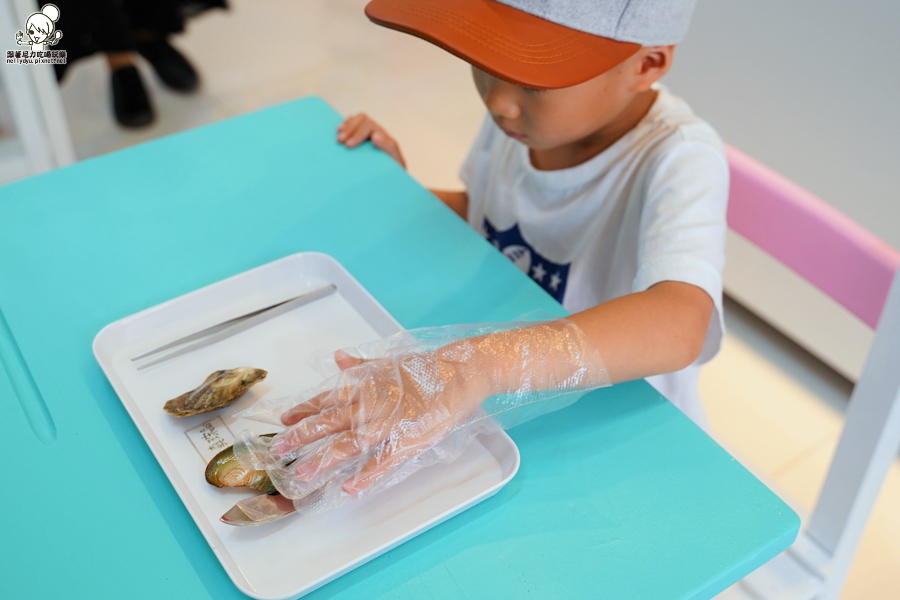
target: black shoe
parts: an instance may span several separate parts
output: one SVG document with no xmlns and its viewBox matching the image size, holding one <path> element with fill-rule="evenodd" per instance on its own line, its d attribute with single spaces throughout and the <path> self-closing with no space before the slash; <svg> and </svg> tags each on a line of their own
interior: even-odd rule
<svg viewBox="0 0 900 600">
<path fill-rule="evenodd" d="M 138 41 L 137 50 L 152 66 L 165 85 L 174 90 L 185 93 L 193 92 L 199 86 L 199 78 L 197 72 L 184 56 L 164 39 L 157 39 L 150 41 Z"/>
<path fill-rule="evenodd" d="M 129 66 L 113 71 L 111 76 L 114 110 L 117 121 L 125 127 L 140 127 L 150 124 L 154 119 L 154 114 L 146 91 L 137 68 L 133 66 Z"/>
</svg>

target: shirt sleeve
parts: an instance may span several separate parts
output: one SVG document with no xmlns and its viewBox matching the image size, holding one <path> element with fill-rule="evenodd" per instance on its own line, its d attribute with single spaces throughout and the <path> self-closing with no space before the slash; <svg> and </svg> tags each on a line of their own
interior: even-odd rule
<svg viewBox="0 0 900 600">
<path fill-rule="evenodd" d="M 661 281 L 678 281 L 692 284 L 706 291 L 713 300 L 715 307 L 701 353 L 695 364 L 701 364 L 713 358 L 720 348 L 724 334 L 722 299 L 722 274 L 725 259 L 726 217 L 729 177 L 727 161 L 722 146 L 705 141 L 683 141 L 661 151 L 650 164 L 646 183 L 645 200 L 641 215 L 638 267 L 632 291 L 643 291 Z"/>
</svg>

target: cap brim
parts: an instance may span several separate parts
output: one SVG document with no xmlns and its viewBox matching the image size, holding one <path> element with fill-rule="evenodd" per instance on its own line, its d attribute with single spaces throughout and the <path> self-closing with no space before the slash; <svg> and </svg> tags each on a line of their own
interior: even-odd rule
<svg viewBox="0 0 900 600">
<path fill-rule="evenodd" d="M 364 8 L 368 18 L 377 24 L 417 36 L 435 44 L 495 76 L 526 87 L 545 89 L 563 88 L 582 83 L 605 72 L 634 54 L 641 48 L 639 44 L 618 41 L 578 31 L 546 20 L 492 0 L 373 0 Z"/>
</svg>

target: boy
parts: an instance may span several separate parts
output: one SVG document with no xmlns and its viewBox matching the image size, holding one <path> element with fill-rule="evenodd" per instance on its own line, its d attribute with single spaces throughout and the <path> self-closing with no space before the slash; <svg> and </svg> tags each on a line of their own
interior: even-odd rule
<svg viewBox="0 0 900 600">
<path fill-rule="evenodd" d="M 470 414 L 487 395 L 524 389 L 555 388 L 578 372 L 583 384 L 602 379 L 591 367 L 600 361 L 587 347 L 598 350 L 612 383 L 645 377 L 692 418 L 702 422 L 703 414 L 696 391 L 699 365 L 716 355 L 723 335 L 721 276 L 724 260 L 728 169 L 721 141 L 709 125 L 694 116 L 686 104 L 657 83 L 672 65 L 674 46 L 685 34 L 694 0 L 372 0 L 365 11 L 373 22 L 424 38 L 471 62 L 475 84 L 488 113 L 460 173 L 467 190 L 433 192 L 570 310 L 577 334 L 554 327 L 507 332 L 434 358 L 427 392 L 423 392 L 420 363 L 392 384 L 383 383 L 401 369 L 371 365 L 381 376 L 322 395 L 282 415 L 285 425 L 298 424 L 276 449 L 282 453 L 330 436 L 328 450 L 300 461 L 299 476 L 334 468 L 349 456 L 365 455 L 365 467 L 342 486 L 346 492 L 357 492 L 427 447 Z M 375 122 L 362 113 L 349 118 L 339 127 L 337 140 L 352 148 L 367 140 L 405 164 L 396 142 Z M 339 353 L 337 363 L 344 368 L 358 364 L 358 360 Z"/>
</svg>

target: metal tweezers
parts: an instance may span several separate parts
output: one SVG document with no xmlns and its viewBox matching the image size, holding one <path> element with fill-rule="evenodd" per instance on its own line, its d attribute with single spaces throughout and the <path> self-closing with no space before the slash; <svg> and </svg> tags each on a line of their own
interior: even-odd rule
<svg viewBox="0 0 900 600">
<path fill-rule="evenodd" d="M 169 353 L 137 366 L 138 370 L 146 368 L 223 340 L 300 306 L 319 299 L 329 295 L 338 289 L 334 284 L 329 284 L 283 301 L 225 321 L 133 357 L 131 360 L 135 362 L 145 359 L 164 351 L 183 346 Z"/>
</svg>

